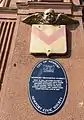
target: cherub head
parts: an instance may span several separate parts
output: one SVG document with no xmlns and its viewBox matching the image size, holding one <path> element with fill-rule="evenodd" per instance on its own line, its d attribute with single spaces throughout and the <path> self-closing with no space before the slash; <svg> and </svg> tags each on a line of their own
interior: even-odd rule
<svg viewBox="0 0 84 120">
<path fill-rule="evenodd" d="M 55 19 L 55 13 L 53 9 L 46 9 L 48 10 L 44 11 L 43 20 L 45 20 L 46 23 L 52 23 Z"/>
</svg>

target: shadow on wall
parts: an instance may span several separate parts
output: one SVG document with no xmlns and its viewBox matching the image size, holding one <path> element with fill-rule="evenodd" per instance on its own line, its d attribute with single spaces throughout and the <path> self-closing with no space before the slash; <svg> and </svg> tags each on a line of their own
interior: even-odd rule
<svg viewBox="0 0 84 120">
<path fill-rule="evenodd" d="M 3 6 L 8 7 L 9 7 L 11 0 L 7 0 L 7 3 L 6 0 L 0 0 L 0 7 L 5 7 Z"/>
<path fill-rule="evenodd" d="M 6 6 L 7 7 L 9 7 L 11 0 L 8 0 Z"/>
<path fill-rule="evenodd" d="M 5 3 L 6 0 L 0 0 L 0 7 L 3 7 Z"/>
</svg>

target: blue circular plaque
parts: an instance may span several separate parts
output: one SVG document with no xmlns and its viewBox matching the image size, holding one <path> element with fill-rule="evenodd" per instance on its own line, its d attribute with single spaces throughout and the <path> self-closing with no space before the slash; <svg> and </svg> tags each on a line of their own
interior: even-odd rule
<svg viewBox="0 0 84 120">
<path fill-rule="evenodd" d="M 29 98 L 31 102 L 31 103 L 35 109 L 39 112 L 43 114 L 52 114 L 58 111 L 63 105 L 66 98 L 67 92 L 67 87 L 68 83 L 67 85 L 68 80 L 67 82 L 67 77 L 64 69 L 59 62 L 49 59 L 48 60 L 44 60 L 40 62 L 34 67 L 29 80 L 29 91 L 28 89 L 29 94 Z"/>
</svg>

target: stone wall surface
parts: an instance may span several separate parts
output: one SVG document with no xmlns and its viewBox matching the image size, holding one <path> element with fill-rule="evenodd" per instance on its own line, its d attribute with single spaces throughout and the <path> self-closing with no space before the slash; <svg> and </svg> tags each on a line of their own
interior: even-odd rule
<svg viewBox="0 0 84 120">
<path fill-rule="evenodd" d="M 73 29 L 69 25 L 67 28 L 67 32 L 68 52 L 68 56 L 59 57 L 55 56 L 52 57 L 52 59 L 57 60 L 61 63 L 66 71 L 68 78 L 68 94 L 64 105 L 60 111 L 51 116 L 43 115 L 37 112 L 32 106 L 29 100 L 28 93 L 28 83 L 29 79 L 28 79 L 32 71 L 33 66 L 38 62 L 38 61 L 43 60 L 48 58 L 42 55 L 38 56 L 34 56 L 29 53 L 30 42 L 31 26 L 28 25 L 20 21 L 21 17 L 24 17 L 18 15 L 19 20 L 18 24 L 17 35 L 15 41 L 13 41 L 11 47 L 15 48 L 14 49 L 10 48 L 13 50 L 8 62 L 7 67 L 10 69 L 6 70 L 6 72 L 4 78 L 0 95 L 0 120 L 47 120 L 84 120 L 84 34 L 83 36 L 84 32 L 82 22 L 82 18 L 80 17 L 76 17 L 75 19 L 79 20 L 80 24 L 80 25 Z M 11 61 L 10 59 L 11 57 Z"/>
<path fill-rule="evenodd" d="M 71 33 L 71 36 L 69 33 L 71 40 L 71 56 L 68 58 L 54 58 L 55 61 L 55 59 L 57 60 L 63 65 L 67 73 L 68 77 L 69 88 L 68 89 L 68 95 L 65 103 L 62 109 L 57 113 L 51 116 L 42 115 L 35 110 L 34 109 L 31 104 L 28 97 L 28 79 L 32 70 L 32 68 L 35 64 L 37 62 L 45 58 L 42 57 L 44 56 L 38 57 L 36 57 L 32 55 L 30 55 L 29 51 L 31 27 L 21 22 L 19 23 L 18 32 L 14 49 L 11 63 L 10 64 L 10 68 L 8 72 L 6 73 L 7 75 L 5 79 L 4 80 L 1 93 L 0 113 L 0 119 L 3 120 L 34 120 L 32 119 L 41 120 L 46 120 L 44 119 L 50 120 L 50 119 L 54 120 L 58 119 L 59 120 L 83 120 L 84 118 L 84 93 L 83 95 L 84 87 L 84 52 L 83 47 L 84 49 L 84 43 L 82 33 L 83 35 L 83 30 L 81 20 L 79 18 L 80 24 L 75 30 L 71 30 L 71 28 L 68 28 Z"/>
</svg>

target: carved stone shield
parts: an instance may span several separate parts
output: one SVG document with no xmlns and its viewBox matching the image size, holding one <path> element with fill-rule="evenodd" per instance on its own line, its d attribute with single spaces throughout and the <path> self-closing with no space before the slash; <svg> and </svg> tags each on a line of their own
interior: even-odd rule
<svg viewBox="0 0 84 120">
<path fill-rule="evenodd" d="M 52 53 L 59 54 L 65 54 L 67 51 L 66 31 L 66 26 L 64 25 L 53 25 L 55 26 L 51 25 L 44 25 L 36 24 L 38 25 L 33 24 L 32 27 L 31 36 L 30 49 L 30 53 L 46 53 L 47 55 L 47 56 Z"/>
</svg>

